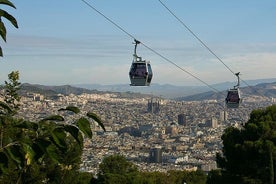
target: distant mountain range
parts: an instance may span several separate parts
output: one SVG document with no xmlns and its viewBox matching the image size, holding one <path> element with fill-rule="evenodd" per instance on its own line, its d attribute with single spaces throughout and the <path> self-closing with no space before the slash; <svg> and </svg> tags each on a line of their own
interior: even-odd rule
<svg viewBox="0 0 276 184">
<path fill-rule="evenodd" d="M 228 89 L 233 87 L 236 83 L 225 82 L 227 83 L 222 83 L 213 85 L 211 86 L 221 92 L 219 93 L 213 92 L 209 87 L 205 86 L 176 86 L 168 84 L 161 85 L 152 83 L 150 87 L 133 87 L 126 84 L 116 85 L 103 85 L 93 84 L 71 85 L 53 86 L 49 86 L 34 84 L 30 84 L 26 83 L 22 84 L 20 92 L 22 95 L 26 95 L 28 93 L 38 93 L 42 94 L 46 96 L 55 96 L 58 94 L 62 94 L 67 95 L 72 93 L 78 95 L 83 93 L 94 94 L 99 94 L 107 92 L 115 93 L 119 96 L 124 97 L 146 97 L 153 96 L 172 99 L 190 101 L 195 100 L 221 99 L 225 98 Z M 243 96 L 257 95 L 258 96 L 276 97 L 276 78 L 272 79 L 267 79 L 246 81 L 251 87 L 245 86 L 240 88 Z"/>
<path fill-rule="evenodd" d="M 177 98 L 185 97 L 189 98 L 189 96 L 195 95 L 207 92 L 207 94 L 212 94 L 211 90 L 213 90 L 206 86 L 178 86 L 167 84 L 157 84 L 153 83 L 148 87 L 134 87 L 124 84 L 114 85 L 110 85 L 88 84 L 84 84 L 74 85 L 72 86 L 79 87 L 89 89 L 96 89 L 100 91 L 122 92 L 132 92 L 146 94 L 150 94 L 156 96 L 160 96 L 164 98 L 174 99 Z M 233 87 L 237 83 L 226 82 L 212 85 L 210 85 L 214 88 L 220 91 L 223 91 Z M 249 85 L 252 86 L 258 85 L 256 84 L 271 83 L 276 82 L 276 78 L 272 78 L 271 79 L 267 79 L 249 80 L 245 82 Z M 247 86 L 242 83 L 241 82 L 241 87 L 245 86 Z"/>
<path fill-rule="evenodd" d="M 263 83 L 253 86 L 251 86 L 241 87 L 240 90 L 242 97 L 255 96 L 260 96 L 271 97 L 276 98 L 276 82 L 271 82 L 273 83 Z M 180 97 L 176 98 L 176 100 L 185 101 L 195 101 L 206 100 L 217 99 L 217 100 L 226 98 L 227 90 L 224 91 L 222 91 L 219 93 L 213 92 L 211 91 L 193 95 L 188 96 L 184 97 Z"/>
<path fill-rule="evenodd" d="M 114 93 L 118 96 L 125 98 L 130 97 L 141 97 L 150 96 L 148 95 L 139 93 L 129 92 L 118 92 L 106 91 L 102 91 L 94 89 L 89 89 L 71 86 L 72 85 L 53 86 L 48 86 L 36 84 L 34 84 L 25 83 L 21 85 L 21 88 L 19 92 L 22 95 L 26 95 L 29 93 L 38 93 L 48 97 L 53 97 L 58 95 L 59 94 L 67 95 L 71 94 L 75 94 L 78 95 L 85 93 L 90 94 L 102 94 L 107 92 Z"/>
<path fill-rule="evenodd" d="M 204 92 L 205 92 L 209 89 L 208 88 L 200 86 L 176 86 L 168 84 L 162 84 L 164 85 L 158 84 L 154 84 L 154 83 L 149 86 L 136 86 L 134 87 L 126 84 L 112 85 L 106 85 L 92 84 L 74 85 L 75 87 L 79 87 L 89 89 L 96 89 L 101 91 L 122 92 L 129 92 L 146 94 L 150 95 L 159 96 L 165 98 L 173 98 L 181 96 L 187 96 L 193 94 Z"/>
</svg>

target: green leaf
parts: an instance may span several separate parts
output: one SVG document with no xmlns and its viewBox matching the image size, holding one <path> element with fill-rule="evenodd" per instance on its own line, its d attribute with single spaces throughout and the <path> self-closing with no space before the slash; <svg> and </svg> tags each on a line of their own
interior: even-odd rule
<svg viewBox="0 0 276 184">
<path fill-rule="evenodd" d="M 80 111 L 78 107 L 72 106 L 67 106 L 69 107 L 59 109 L 58 111 L 70 111 L 76 113 L 74 114 L 78 114 Z"/>
<path fill-rule="evenodd" d="M 48 117 L 47 117 L 42 120 L 43 121 L 48 121 L 46 120 L 53 121 L 64 121 L 64 118 L 62 116 L 58 115 L 53 115 Z"/>
<path fill-rule="evenodd" d="M 35 156 L 35 153 L 31 146 L 27 144 L 23 143 L 23 147 L 25 154 L 25 160 L 27 165 L 30 165 L 32 162 Z"/>
<path fill-rule="evenodd" d="M 87 119 L 82 117 L 83 118 L 81 118 L 76 122 L 78 127 L 84 134 L 90 138 L 92 138 L 92 133 L 90 125 L 90 123 Z"/>
<path fill-rule="evenodd" d="M 34 149 L 35 154 L 35 158 L 36 160 L 40 159 L 43 155 L 47 154 L 47 150 L 48 146 L 52 144 L 50 141 L 40 138 L 38 139 L 36 139 L 32 146 L 33 151 Z"/>
<path fill-rule="evenodd" d="M 46 150 L 47 154 L 51 160 L 57 163 L 59 163 L 62 158 L 58 153 L 58 151 L 54 145 L 52 144 L 50 145 L 46 148 Z"/>
<path fill-rule="evenodd" d="M 13 112 L 9 105 L 8 105 L 5 103 L 1 101 L 0 102 L 0 107 L 1 107 L 6 110 L 9 114 Z"/>
<path fill-rule="evenodd" d="M 6 148 L 5 149 L 6 152 L 8 157 L 9 157 L 9 159 L 14 161 L 17 165 L 17 167 L 21 168 L 22 158 L 22 156 L 20 152 L 21 149 L 20 146 L 16 145 L 11 145 L 13 146 L 10 146 Z"/>
<path fill-rule="evenodd" d="M 24 121 L 20 122 L 14 126 L 18 128 L 31 129 L 36 131 L 38 128 L 38 124 L 33 122 L 28 121 Z"/>
<path fill-rule="evenodd" d="M 16 6 L 15 8 L 14 4 L 7 0 L 0 0 L 0 4 L 2 4 L 7 5 L 16 9 Z"/>
<path fill-rule="evenodd" d="M 6 29 L 4 24 L 1 20 L 0 23 L 0 34 L 3 40 L 6 42 Z"/>
<path fill-rule="evenodd" d="M 66 137 L 66 133 L 64 132 L 63 128 L 55 128 L 51 133 L 51 135 L 53 139 L 55 144 L 59 146 L 57 147 L 64 148 L 66 147 L 66 143 L 65 141 Z"/>
<path fill-rule="evenodd" d="M 4 152 L 0 152 L 0 175 L 2 170 L 3 173 L 5 169 L 8 168 L 8 158 Z"/>
<path fill-rule="evenodd" d="M 74 137 L 77 142 L 81 145 L 82 144 L 82 140 L 79 140 L 79 129 L 77 127 L 70 125 L 65 125 L 64 127 L 66 132 L 67 131 L 69 134 L 70 132 L 70 135 Z"/>
<path fill-rule="evenodd" d="M 101 127 L 104 131 L 106 131 L 101 119 L 100 120 L 100 116 L 99 118 L 95 113 L 91 112 L 88 112 L 87 115 L 89 117 L 96 121 Z"/>
<path fill-rule="evenodd" d="M 18 28 L 17 20 L 11 15 L 7 12 L 1 9 L 0 10 L 0 17 L 5 17 L 6 19 L 10 21 L 10 23 L 12 23 L 14 27 Z"/>
</svg>

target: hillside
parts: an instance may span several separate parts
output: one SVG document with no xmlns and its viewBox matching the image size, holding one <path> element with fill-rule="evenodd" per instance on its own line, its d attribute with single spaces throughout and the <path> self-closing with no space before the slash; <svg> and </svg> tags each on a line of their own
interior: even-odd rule
<svg viewBox="0 0 276 184">
<path fill-rule="evenodd" d="M 79 95 L 84 93 L 89 94 L 102 94 L 107 92 L 109 93 L 113 93 L 122 98 L 142 97 L 150 96 L 148 95 L 139 93 L 129 92 L 130 91 L 124 92 L 117 92 L 103 91 L 99 91 L 94 89 L 92 90 L 78 87 L 74 87 L 69 85 L 55 86 L 49 86 L 34 84 L 24 83 L 23 85 L 22 83 L 19 93 L 23 96 L 27 95 L 27 93 L 38 93 L 43 95 L 47 97 L 51 97 L 55 96 L 59 94 L 67 95 L 72 94 Z"/>
<path fill-rule="evenodd" d="M 177 86 L 166 84 L 162 85 L 158 84 L 153 84 L 149 87 L 133 87 L 126 85 L 111 85 L 107 86 L 101 85 L 78 85 L 84 87 L 70 86 L 72 85 L 52 86 L 48 86 L 42 85 L 25 83 L 21 85 L 20 95 L 25 95 L 28 93 L 39 93 L 45 96 L 50 97 L 55 96 L 59 94 L 67 95 L 72 93 L 73 94 L 79 95 L 83 93 L 92 94 L 113 93 L 120 97 L 127 98 L 138 97 L 160 96 L 158 97 L 173 99 L 183 101 L 197 101 L 213 99 L 224 99 L 228 90 L 222 90 L 228 88 L 224 86 L 233 86 L 229 83 L 216 84 L 212 86 L 216 89 L 221 90 L 221 92 L 217 93 L 210 91 L 210 88 L 202 86 Z M 261 96 L 272 97 L 276 98 L 276 81 L 271 83 L 261 83 L 254 86 L 248 87 L 240 87 L 241 92 L 244 97 L 254 95 Z"/>
<path fill-rule="evenodd" d="M 274 83 L 262 83 L 254 86 L 246 87 L 241 87 L 240 90 L 243 97 L 254 96 L 260 96 L 271 97 L 276 98 L 276 82 L 272 82 Z M 227 92 L 226 90 L 219 93 L 218 93 L 210 91 L 193 95 L 182 97 L 176 98 L 176 100 L 183 101 L 193 101 L 208 100 L 215 99 L 219 100 L 220 99 L 224 99 L 227 94 Z M 223 95 L 224 93 L 225 95 L 225 96 Z"/>
<path fill-rule="evenodd" d="M 101 93 L 100 91 L 94 90 L 85 89 L 83 88 L 73 87 L 69 85 L 55 86 L 46 86 L 44 85 L 32 84 L 25 83 L 21 85 L 21 90 L 20 92 L 24 94 L 26 92 L 40 93 L 46 95 L 46 96 L 59 94 L 68 95 L 72 93 L 73 94 L 79 95 L 83 93 L 89 93 L 87 94 L 96 93 Z"/>
<path fill-rule="evenodd" d="M 134 87 L 127 84 L 104 85 L 96 84 L 82 84 L 74 85 L 72 86 L 79 87 L 89 89 L 95 89 L 101 91 L 122 92 L 127 92 L 127 91 L 136 93 L 149 94 L 166 98 L 173 99 L 181 97 L 188 97 L 192 95 L 195 95 L 210 91 L 210 88 L 206 86 L 179 86 L 168 84 L 159 84 L 153 83 L 148 87 Z M 235 85 L 237 83 L 235 82 L 223 82 L 225 83 L 221 83 L 210 85 L 219 91 L 223 91 Z M 265 83 L 271 83 L 276 81 L 276 78 L 272 78 L 270 79 L 266 79 L 248 80 L 246 81 L 248 85 L 254 86 L 258 84 Z M 206 97 L 201 97 L 204 98 Z"/>
</svg>

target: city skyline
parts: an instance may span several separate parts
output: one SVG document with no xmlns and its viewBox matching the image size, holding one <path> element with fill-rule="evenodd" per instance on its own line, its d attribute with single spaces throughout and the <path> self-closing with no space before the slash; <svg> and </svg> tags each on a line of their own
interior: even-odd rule
<svg viewBox="0 0 276 184">
<path fill-rule="evenodd" d="M 1 43 L 5 57 L 1 58 L 0 77 L 2 82 L 7 79 L 7 74 L 14 70 L 19 70 L 22 82 L 56 85 L 69 84 L 129 84 L 128 72 L 132 61 L 132 56 L 134 47 L 132 39 L 90 8 L 82 0 L 70 1 L 61 0 L 57 2 L 52 0 L 46 2 L 30 0 L 26 1 L 13 0 L 16 10 L 6 7 L 2 7 L 17 18 L 19 29 L 15 29 L 7 21 L 7 43 Z M 235 72 L 241 72 L 243 80 L 275 78 L 274 65 L 276 57 L 276 27 L 274 18 L 276 5 L 272 0 L 260 1 L 252 0 L 224 2 L 217 1 L 207 2 L 201 1 L 189 2 L 175 1 L 177 2 L 162 1 L 197 35 Z M 86 1 L 134 36 L 140 41 L 207 83 L 212 84 L 228 81 L 232 82 L 237 79 L 187 31 L 175 18 L 170 15 L 158 1 L 130 1 L 123 0 L 115 2 L 95 1 Z M 139 56 L 151 61 L 154 75 L 152 82 L 161 84 L 184 85 L 203 85 L 199 81 L 174 66 L 140 44 L 137 51 Z"/>
<path fill-rule="evenodd" d="M 18 113 L 21 116 L 34 122 L 38 119 L 45 118 L 45 115 L 52 114 L 62 107 L 73 104 L 77 107 L 81 107 L 81 112 L 94 112 L 100 117 L 105 127 L 106 132 L 97 124 L 93 123 L 93 138 L 84 140 L 85 149 L 83 151 L 82 163 L 80 165 L 80 170 L 84 171 L 88 171 L 96 175 L 98 173 L 99 165 L 105 157 L 116 154 L 122 155 L 138 166 L 140 171 L 153 171 L 166 172 L 170 170 L 194 170 L 201 169 L 208 172 L 212 169 L 216 169 L 216 154 L 222 150 L 222 142 L 221 137 L 224 131 L 228 127 L 236 127 L 241 128 L 242 124 L 248 121 L 250 116 L 250 112 L 254 109 L 267 107 L 272 102 L 264 98 L 255 98 L 255 96 L 248 96 L 244 102 L 246 107 L 235 110 L 225 109 L 219 102 L 209 101 L 178 102 L 174 100 L 168 100 L 164 99 L 159 102 L 147 97 L 130 96 L 125 97 L 107 92 L 90 94 L 84 93 L 80 95 L 73 94 L 67 95 L 59 95 L 59 99 L 49 97 L 36 93 L 30 93 L 22 99 L 23 103 Z M 70 118 L 66 122 L 71 124 L 71 119 L 72 115 L 65 113 L 66 117 L 65 119 Z M 158 112 L 154 112 L 149 107 L 158 107 Z"/>
</svg>

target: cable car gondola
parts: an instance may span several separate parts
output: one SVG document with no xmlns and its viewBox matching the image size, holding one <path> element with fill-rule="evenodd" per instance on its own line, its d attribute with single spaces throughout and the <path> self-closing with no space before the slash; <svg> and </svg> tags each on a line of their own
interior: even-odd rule
<svg viewBox="0 0 276 184">
<path fill-rule="evenodd" d="M 137 53 L 136 55 L 136 50 L 137 46 L 140 42 L 139 41 L 135 39 L 135 47 L 133 56 L 133 60 L 132 64 L 130 68 L 129 75 L 131 83 L 130 85 L 133 86 L 149 86 L 151 82 L 153 75 L 151 67 L 150 62 L 145 60 L 142 60 L 142 57 L 138 57 Z"/>
<path fill-rule="evenodd" d="M 238 84 L 233 88 L 228 90 L 227 96 L 225 100 L 225 101 L 227 108 L 238 108 L 242 101 L 240 94 L 239 85 L 240 85 L 239 76 L 239 72 L 235 74 L 238 78 Z"/>
</svg>

